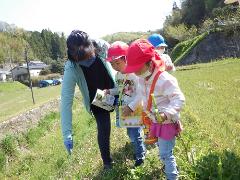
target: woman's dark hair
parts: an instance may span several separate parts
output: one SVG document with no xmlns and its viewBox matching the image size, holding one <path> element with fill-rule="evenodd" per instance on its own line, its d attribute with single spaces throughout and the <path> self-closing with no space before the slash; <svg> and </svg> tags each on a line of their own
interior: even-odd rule
<svg viewBox="0 0 240 180">
<path fill-rule="evenodd" d="M 84 32 L 79 30 L 73 30 L 67 39 L 67 45 L 68 51 L 67 49 L 68 59 L 75 62 L 78 61 L 80 61 L 88 59 L 93 56 L 94 56 L 94 52 L 95 50 L 91 40 L 90 39 L 87 33 Z"/>
<path fill-rule="evenodd" d="M 97 54 L 101 51 L 101 47 L 97 44 L 96 40 L 93 39 L 91 40 L 93 45 L 95 49 L 95 53 Z"/>
</svg>

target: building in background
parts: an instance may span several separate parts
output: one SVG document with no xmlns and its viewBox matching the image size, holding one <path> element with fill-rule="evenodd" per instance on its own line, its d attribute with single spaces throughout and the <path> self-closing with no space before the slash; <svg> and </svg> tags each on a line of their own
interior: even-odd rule
<svg viewBox="0 0 240 180">
<path fill-rule="evenodd" d="M 28 78 L 28 73 L 27 64 L 23 64 L 22 66 L 18 66 L 14 67 L 11 71 L 12 72 L 12 76 L 13 80 L 22 81 L 27 80 Z M 47 68 L 49 66 L 44 63 L 40 61 L 31 61 L 29 62 L 29 66 L 30 76 L 33 77 L 38 77 L 41 71 Z"/>
<path fill-rule="evenodd" d="M 11 78 L 11 71 L 6 69 L 0 69 L 0 81 L 2 82 L 6 82 L 7 80 Z"/>
</svg>

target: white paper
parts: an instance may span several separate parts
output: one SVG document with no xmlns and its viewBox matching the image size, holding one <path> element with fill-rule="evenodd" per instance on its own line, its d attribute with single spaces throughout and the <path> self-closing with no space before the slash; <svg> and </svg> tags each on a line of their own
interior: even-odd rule
<svg viewBox="0 0 240 180">
<path fill-rule="evenodd" d="M 109 94 L 105 94 L 104 91 L 103 91 L 99 89 L 98 88 L 95 96 L 92 102 L 92 104 L 108 111 L 110 111 L 114 109 L 113 103 L 114 104 L 115 97 Z"/>
</svg>

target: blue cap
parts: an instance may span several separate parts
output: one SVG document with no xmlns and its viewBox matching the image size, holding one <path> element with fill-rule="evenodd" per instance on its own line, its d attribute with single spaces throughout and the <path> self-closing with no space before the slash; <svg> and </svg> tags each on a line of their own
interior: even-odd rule
<svg viewBox="0 0 240 180">
<path fill-rule="evenodd" d="M 167 47 L 167 43 L 166 45 L 164 38 L 159 34 L 153 34 L 149 36 L 148 39 L 148 40 L 155 48 L 158 47 L 162 46 Z"/>
</svg>

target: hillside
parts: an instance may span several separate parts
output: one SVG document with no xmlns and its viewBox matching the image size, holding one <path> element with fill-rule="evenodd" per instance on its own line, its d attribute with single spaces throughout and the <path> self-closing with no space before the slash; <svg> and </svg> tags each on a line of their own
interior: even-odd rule
<svg viewBox="0 0 240 180">
<path fill-rule="evenodd" d="M 61 86 L 53 86 L 45 88 L 33 88 L 33 90 L 35 101 L 36 104 L 34 106 L 32 100 L 31 91 L 28 87 L 20 83 L 15 81 L 16 82 L 0 83 L 0 122 L 4 121 L 21 113 L 27 110 L 29 110 L 33 108 L 38 107 L 45 103 L 54 99 L 55 99 L 59 98 L 60 94 L 60 90 Z"/>
<path fill-rule="evenodd" d="M 181 179 L 238 179 L 240 176 L 240 138 L 239 134 L 240 122 L 240 115 L 239 111 L 240 103 L 239 99 L 240 89 L 240 59 L 227 59 L 225 60 L 212 63 L 185 66 L 181 67 L 173 74 L 178 78 L 180 86 L 186 97 L 186 105 L 182 113 L 182 119 L 184 126 L 184 131 L 181 136 L 177 141 L 175 152 L 181 175 Z M 91 179 L 163 179 L 162 166 L 158 159 L 158 149 L 153 146 L 148 148 L 147 157 L 144 166 L 132 170 L 133 162 L 131 147 L 125 130 L 114 127 L 114 120 L 112 120 L 113 125 L 111 138 L 112 156 L 116 163 L 112 171 L 108 172 L 103 172 L 99 153 L 96 141 L 96 126 L 95 122 L 86 112 L 77 98 L 74 103 L 73 121 L 74 127 L 74 151 L 71 157 L 67 157 L 62 141 L 59 119 L 59 114 L 53 113 L 43 119 L 37 128 L 31 129 L 27 134 L 16 137 L 8 136 L 0 144 L 0 179 Z"/>
<path fill-rule="evenodd" d="M 103 39 L 110 43 L 110 44 L 116 41 L 122 41 L 126 43 L 130 43 L 135 40 L 141 38 L 145 38 L 146 40 L 148 36 L 153 33 L 153 31 L 150 31 L 146 32 L 121 32 L 115 33 L 108 35 L 107 35 L 101 38 Z"/>
<path fill-rule="evenodd" d="M 204 33 L 190 40 L 179 43 L 173 50 L 171 54 L 173 60 L 176 65 L 184 65 L 200 63 L 204 63 L 213 61 L 213 60 L 231 57 L 239 58 L 240 56 L 240 26 L 238 30 L 239 31 L 234 32 L 228 31 L 212 32 Z"/>
</svg>

